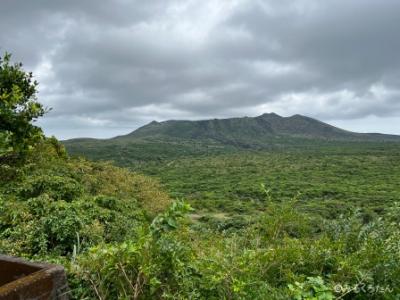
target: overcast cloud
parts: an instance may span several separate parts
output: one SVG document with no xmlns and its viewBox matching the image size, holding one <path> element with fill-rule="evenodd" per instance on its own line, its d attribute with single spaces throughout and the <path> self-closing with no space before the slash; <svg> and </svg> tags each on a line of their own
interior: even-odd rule
<svg viewBox="0 0 400 300">
<path fill-rule="evenodd" d="M 218 118 L 216 117 L 253 116 L 272 111 L 282 115 L 303 114 L 352 130 L 364 132 L 370 131 L 400 134 L 400 0 L 315 0 L 281 1 L 233 0 L 138 1 L 118 0 L 109 1 L 89 0 L 0 0 L 0 51 L 13 53 L 14 60 L 23 62 L 27 70 L 33 71 L 40 84 L 39 100 L 53 110 L 40 122 L 47 133 L 62 138 L 85 136 L 106 137 L 127 133 L 151 120 Z"/>
</svg>

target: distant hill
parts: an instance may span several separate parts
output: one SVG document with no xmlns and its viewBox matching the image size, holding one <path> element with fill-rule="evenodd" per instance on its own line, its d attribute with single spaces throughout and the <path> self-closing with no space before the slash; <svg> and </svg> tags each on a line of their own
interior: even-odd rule
<svg viewBox="0 0 400 300">
<path fill-rule="evenodd" d="M 400 136 L 374 133 L 357 133 L 344 130 L 306 116 L 296 115 L 289 117 L 283 117 L 273 113 L 252 117 L 202 120 L 198 121 L 174 120 L 159 122 L 154 121 L 128 134 L 105 140 L 89 139 L 71 139 L 63 142 L 70 153 L 74 155 L 83 155 L 93 159 L 104 159 L 121 161 L 128 160 L 149 160 L 214 152 L 234 151 L 240 149 L 266 149 L 332 143 L 359 142 L 400 142 Z"/>
<path fill-rule="evenodd" d="M 125 136 L 118 137 L 115 139 L 126 138 L 171 138 L 201 140 L 212 140 L 224 143 L 229 142 L 236 142 L 240 143 L 245 141 L 257 144 L 260 139 L 268 139 L 274 137 L 299 137 L 317 139 L 340 140 L 400 140 L 400 136 L 377 134 L 364 134 L 347 131 L 308 117 L 300 115 L 296 115 L 289 117 L 282 117 L 274 113 L 266 114 L 253 118 L 251 117 L 203 120 L 197 121 L 175 120 L 160 122 L 154 121 L 140 128 Z"/>
</svg>

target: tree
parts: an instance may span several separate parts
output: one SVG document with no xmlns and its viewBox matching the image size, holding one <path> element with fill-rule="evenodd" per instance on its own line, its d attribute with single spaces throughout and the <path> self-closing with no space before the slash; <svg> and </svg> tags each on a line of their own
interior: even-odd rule
<svg viewBox="0 0 400 300">
<path fill-rule="evenodd" d="M 9 157 L 19 158 L 23 157 L 36 143 L 44 137 L 43 133 L 40 127 L 33 125 L 34 121 L 46 113 L 46 109 L 37 100 L 37 87 L 38 83 L 34 81 L 32 73 L 24 71 L 21 63 L 10 63 L 11 56 L 8 52 L 2 57 L 0 57 L 0 159 L 3 161 Z"/>
</svg>

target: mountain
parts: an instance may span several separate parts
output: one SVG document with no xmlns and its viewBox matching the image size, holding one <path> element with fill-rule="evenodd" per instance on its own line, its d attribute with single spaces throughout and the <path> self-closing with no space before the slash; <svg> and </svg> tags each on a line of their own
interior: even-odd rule
<svg viewBox="0 0 400 300">
<path fill-rule="evenodd" d="M 84 155 L 94 159 L 109 159 L 118 161 L 163 158 L 212 152 L 234 151 L 240 149 L 266 149 L 287 147 L 310 146 L 317 144 L 353 142 L 400 142 L 400 136 L 374 133 L 357 133 L 344 130 L 306 116 L 296 115 L 289 117 L 283 117 L 273 113 L 252 117 L 202 120 L 198 121 L 174 120 L 159 122 L 154 121 L 128 134 L 105 140 L 87 139 L 76 139 L 64 141 L 67 150 L 72 154 Z"/>
<path fill-rule="evenodd" d="M 154 121 L 140 128 L 125 136 L 117 137 L 118 138 L 172 138 L 202 140 L 206 139 L 222 142 L 239 142 L 247 140 L 257 143 L 260 139 L 283 136 L 324 139 L 347 140 L 361 139 L 374 140 L 378 139 L 389 140 L 400 138 L 396 136 L 371 134 L 364 134 L 356 133 L 340 129 L 330 125 L 311 118 L 299 115 L 295 115 L 290 117 L 282 117 L 274 113 L 271 113 L 252 118 L 246 117 L 240 118 L 218 119 L 194 121 L 176 120 L 161 122 Z"/>
</svg>

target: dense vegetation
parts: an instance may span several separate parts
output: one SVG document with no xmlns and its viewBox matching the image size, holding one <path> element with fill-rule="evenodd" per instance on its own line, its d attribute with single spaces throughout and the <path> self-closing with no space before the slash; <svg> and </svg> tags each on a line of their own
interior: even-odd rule
<svg viewBox="0 0 400 300">
<path fill-rule="evenodd" d="M 4 151 L 0 153 L 0 252 L 25 257 L 29 259 L 55 262 L 66 266 L 72 299 L 399 299 L 400 295 L 400 201 L 400 175 L 399 144 L 390 144 L 308 141 L 301 146 L 248 151 L 227 147 L 209 152 L 210 144 L 188 144 L 189 149 L 199 149 L 189 153 L 172 141 L 168 141 L 169 148 L 159 149 L 156 142 L 149 148 L 149 143 L 143 143 L 145 148 L 156 150 L 161 156 L 131 151 L 139 155 L 125 161 L 122 156 L 117 162 L 130 167 L 131 171 L 103 162 L 92 162 L 82 158 L 71 158 L 56 138 L 45 138 L 32 123 L 33 117 L 23 122 L 36 133 L 19 140 L 19 131 L 5 130 L 0 137 Z M 18 89 L 19 81 L 12 81 L 14 88 L 1 98 L 0 117 L 6 114 L 11 125 L 18 124 L 23 103 L 38 103 L 29 95 L 23 99 Z M 25 74 L 20 65 L 14 67 L 7 62 L 0 69 L 0 80 L 14 80 L 8 74 Z M 101 152 L 111 158 L 116 154 L 103 148 Z M 19 99 L 14 106 L 8 99 Z"/>
<path fill-rule="evenodd" d="M 385 149 L 364 145 L 358 148 L 356 144 L 351 148 L 327 149 L 318 151 L 244 152 L 203 157 L 197 157 L 149 163 L 140 167 L 140 171 L 160 179 L 172 197 L 188 199 L 196 209 L 206 211 L 221 211 L 228 215 L 232 215 L 236 219 L 248 215 L 252 217 L 253 213 L 263 209 L 265 194 L 260 184 L 264 185 L 273 199 L 287 201 L 300 193 L 298 206 L 302 211 L 332 219 L 358 208 L 369 219 L 383 214 L 388 205 L 400 200 L 400 157 L 399 146 Z"/>
</svg>

